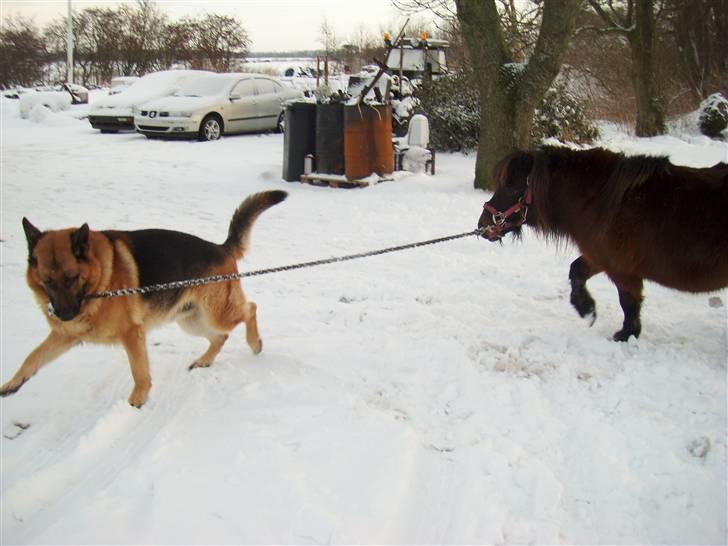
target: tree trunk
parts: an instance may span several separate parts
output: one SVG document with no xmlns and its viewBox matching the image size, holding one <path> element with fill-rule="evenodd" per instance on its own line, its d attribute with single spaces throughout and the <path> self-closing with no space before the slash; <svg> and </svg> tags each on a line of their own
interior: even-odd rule
<svg viewBox="0 0 728 546">
<path fill-rule="evenodd" d="M 628 34 L 631 47 L 632 57 L 632 75 L 637 105 L 637 118 L 635 132 L 638 137 L 649 137 L 664 134 L 666 130 L 665 123 L 664 106 L 657 86 L 654 63 L 654 34 L 655 18 L 653 10 L 653 0 L 641 0 L 635 3 L 635 29 Z"/>
<path fill-rule="evenodd" d="M 538 40 L 533 54 L 527 65 L 513 63 L 513 53 L 509 51 L 504 40 L 501 20 L 494 0 L 456 0 L 457 14 L 480 90 L 480 109 L 481 113 L 479 143 L 476 161 L 474 187 L 484 189 L 490 189 L 493 169 L 497 162 L 513 148 L 527 149 L 532 145 L 531 132 L 534 112 L 559 71 L 563 56 L 574 29 L 576 15 L 581 0 L 544 0 L 544 12 Z"/>
</svg>

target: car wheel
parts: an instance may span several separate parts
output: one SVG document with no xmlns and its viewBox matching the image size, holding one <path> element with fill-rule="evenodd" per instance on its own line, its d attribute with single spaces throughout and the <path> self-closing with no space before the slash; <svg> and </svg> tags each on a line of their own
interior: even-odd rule
<svg viewBox="0 0 728 546">
<path fill-rule="evenodd" d="M 223 126 L 221 118 L 215 114 L 210 114 L 204 118 L 200 126 L 199 133 L 199 141 L 211 141 L 220 139 L 223 132 Z"/>
<path fill-rule="evenodd" d="M 277 121 L 276 128 L 276 132 L 279 133 L 284 133 L 285 131 L 285 119 L 284 112 L 282 111 L 279 116 Z"/>
</svg>

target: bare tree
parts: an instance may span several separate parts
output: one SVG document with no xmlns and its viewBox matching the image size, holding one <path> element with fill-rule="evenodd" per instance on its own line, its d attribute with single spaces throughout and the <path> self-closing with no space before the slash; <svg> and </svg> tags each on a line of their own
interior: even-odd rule
<svg viewBox="0 0 728 546">
<path fill-rule="evenodd" d="M 328 20 L 325 16 L 320 27 L 320 35 L 319 42 L 322 46 L 324 50 L 324 54 L 328 57 L 334 54 L 338 48 L 338 40 L 334 28 L 329 24 Z"/>
<path fill-rule="evenodd" d="M 31 85 L 36 81 L 42 79 L 43 72 L 42 68 L 46 57 L 46 51 L 43 41 L 42 36 L 30 20 L 20 17 L 15 17 L 4 20 L 0 32 L 0 85 L 4 87 L 11 85 Z"/>
<path fill-rule="evenodd" d="M 188 63 L 192 65 L 195 58 L 195 35 L 197 31 L 197 24 L 191 19 L 185 18 L 181 20 L 169 23 L 164 27 L 160 41 L 159 61 L 162 68 L 169 68 L 176 62 Z M 200 67 L 204 64 L 201 60 Z"/>
<path fill-rule="evenodd" d="M 157 61 L 158 51 L 160 47 L 159 41 L 167 18 L 160 12 L 154 0 L 137 0 L 136 5 L 122 5 L 119 9 L 122 19 L 124 32 L 119 45 L 119 52 L 121 59 L 121 71 L 125 74 L 142 74 L 159 68 Z"/>
<path fill-rule="evenodd" d="M 214 70 L 222 72 L 230 71 L 235 60 L 246 55 L 250 43 L 247 33 L 238 20 L 232 17 L 210 14 L 195 22 L 193 39 L 195 54 L 197 59 L 193 61 L 193 65 L 199 66 L 202 61 L 208 63 Z"/>
<path fill-rule="evenodd" d="M 698 102 L 716 90 L 728 88 L 728 0 L 668 0 L 666 12 L 667 30 L 671 35 L 679 55 L 679 67 L 682 78 L 688 85 L 694 99 Z"/>
<path fill-rule="evenodd" d="M 632 67 L 632 82 L 635 92 L 637 118 L 635 132 L 637 136 L 646 137 L 662 134 L 666 131 L 665 120 L 664 103 L 657 80 L 655 62 L 655 38 L 657 21 L 660 11 L 656 8 L 654 0 L 588 0 L 588 4 L 601 19 L 605 25 L 594 29 L 600 32 L 617 33 L 626 37 L 630 44 Z"/>
</svg>

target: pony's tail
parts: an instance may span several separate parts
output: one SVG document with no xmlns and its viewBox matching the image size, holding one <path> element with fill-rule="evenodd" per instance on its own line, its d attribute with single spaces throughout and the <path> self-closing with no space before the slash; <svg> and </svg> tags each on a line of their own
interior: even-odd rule
<svg viewBox="0 0 728 546">
<path fill-rule="evenodd" d="M 251 228 L 260 214 L 269 208 L 285 200 L 287 196 L 287 192 L 279 190 L 257 193 L 250 196 L 243 201 L 234 213 L 229 226 L 228 235 L 223 247 L 238 260 L 244 256 L 249 248 Z"/>
</svg>

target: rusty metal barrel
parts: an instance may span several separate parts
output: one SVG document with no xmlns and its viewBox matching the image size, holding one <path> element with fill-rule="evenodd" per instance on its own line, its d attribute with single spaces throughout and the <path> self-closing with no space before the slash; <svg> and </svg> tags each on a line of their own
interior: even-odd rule
<svg viewBox="0 0 728 546">
<path fill-rule="evenodd" d="M 353 179 L 364 178 L 374 173 L 380 176 L 393 173 L 394 161 L 392 142 L 392 114 L 390 105 L 371 105 L 364 104 L 344 107 L 344 141 L 345 173 L 347 177 Z"/>
</svg>

